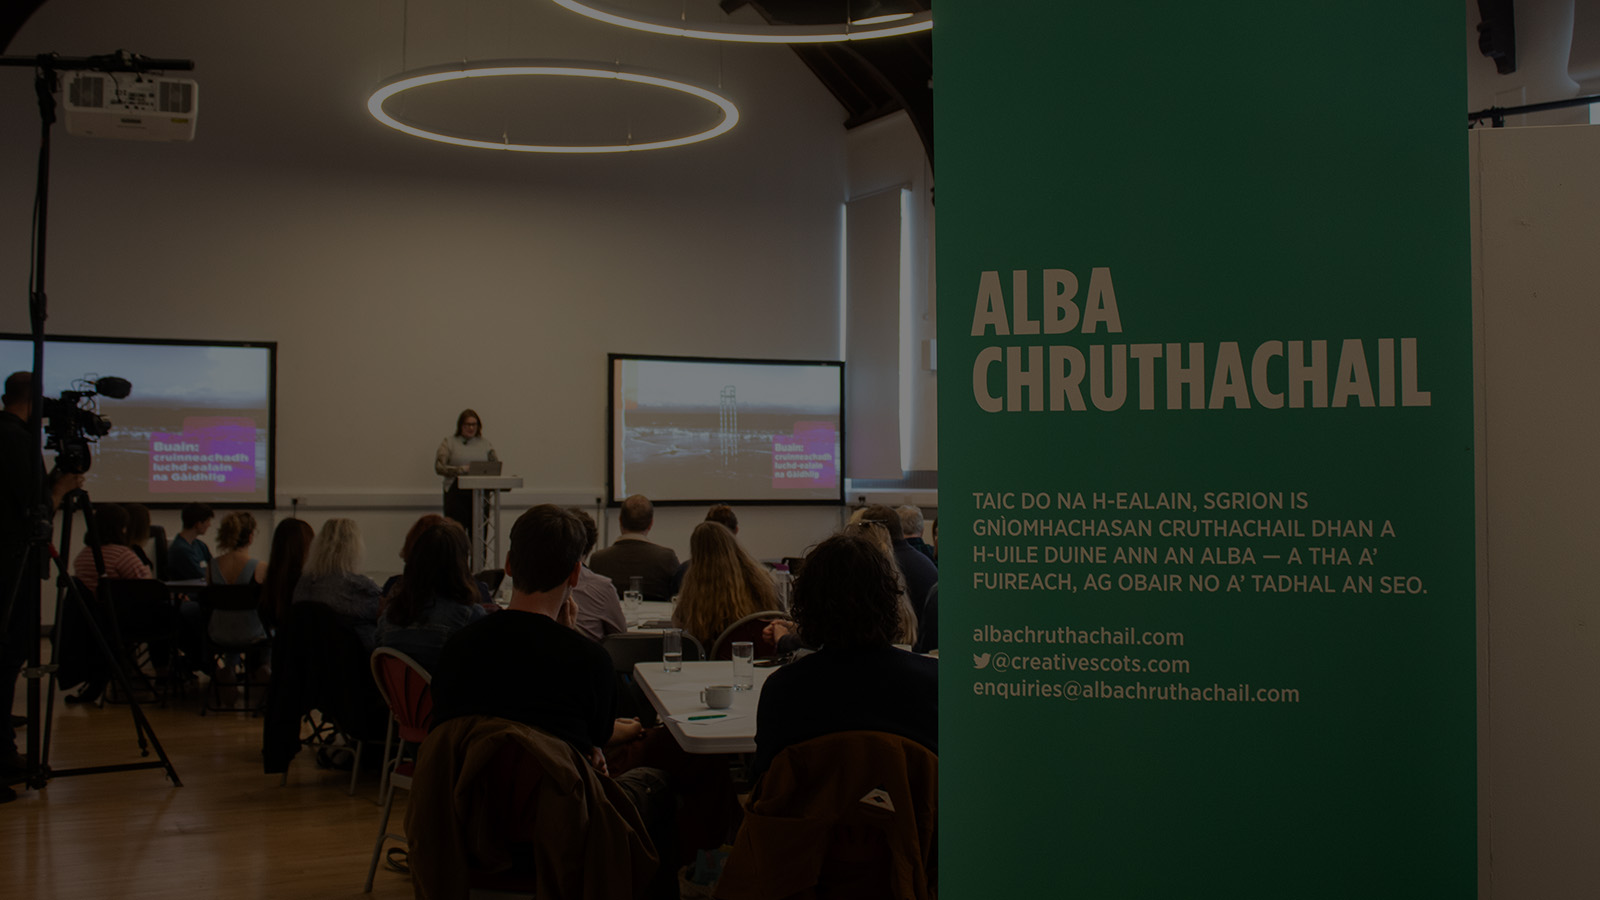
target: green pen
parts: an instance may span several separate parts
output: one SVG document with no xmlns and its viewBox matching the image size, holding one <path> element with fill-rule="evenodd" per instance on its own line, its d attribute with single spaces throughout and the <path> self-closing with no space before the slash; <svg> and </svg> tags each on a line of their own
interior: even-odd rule
<svg viewBox="0 0 1600 900">
<path fill-rule="evenodd" d="M 728 714 L 710 714 L 708 715 L 689 716 L 686 721 L 696 721 L 713 719 L 724 718 Z"/>
</svg>

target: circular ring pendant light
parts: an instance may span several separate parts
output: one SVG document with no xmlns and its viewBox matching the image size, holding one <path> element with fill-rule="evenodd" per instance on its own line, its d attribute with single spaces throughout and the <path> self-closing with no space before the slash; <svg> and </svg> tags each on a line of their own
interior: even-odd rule
<svg viewBox="0 0 1600 900">
<path fill-rule="evenodd" d="M 930 30 L 933 24 L 931 11 L 899 16 L 882 16 L 834 25 L 808 26 L 770 26 L 721 23 L 692 26 L 679 20 L 644 16 L 604 4 L 574 0 L 553 0 L 557 5 L 592 19 L 627 28 L 665 35 L 717 41 L 779 44 L 824 43 L 865 40 L 905 35 Z"/>
<path fill-rule="evenodd" d="M 708 140 L 731 130 L 739 121 L 739 111 L 730 100 L 710 90 L 686 83 L 618 68 L 576 62 L 527 60 L 483 62 L 465 66 L 440 67 L 403 73 L 380 86 L 369 98 L 367 105 L 370 114 L 385 125 L 416 137 L 466 147 L 517 152 L 581 154 L 631 152 L 682 146 Z M 406 91 L 428 85 L 464 79 L 496 77 L 543 77 L 605 79 L 652 86 L 679 92 L 705 100 L 722 110 L 722 119 L 710 129 L 681 137 L 638 143 L 587 145 L 546 145 L 488 141 L 465 138 L 427 130 L 400 121 L 385 111 L 384 102 Z"/>
</svg>

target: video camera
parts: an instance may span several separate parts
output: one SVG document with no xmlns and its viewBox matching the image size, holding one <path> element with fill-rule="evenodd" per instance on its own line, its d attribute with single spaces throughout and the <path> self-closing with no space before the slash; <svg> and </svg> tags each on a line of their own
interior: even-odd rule
<svg viewBox="0 0 1600 900">
<path fill-rule="evenodd" d="M 56 451 L 55 467 L 66 474 L 82 474 L 88 471 L 92 462 L 89 446 L 112 429 L 112 420 L 99 414 L 94 398 L 101 395 L 114 399 L 124 399 L 131 393 L 131 382 L 112 375 L 91 380 L 86 376 L 73 383 L 75 390 L 63 391 L 60 398 L 44 398 L 41 412 L 47 437 L 45 449 Z"/>
</svg>

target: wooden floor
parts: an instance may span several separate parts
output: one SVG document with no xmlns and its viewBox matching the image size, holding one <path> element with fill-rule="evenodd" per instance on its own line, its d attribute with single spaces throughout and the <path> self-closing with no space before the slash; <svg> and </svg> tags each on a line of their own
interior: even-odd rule
<svg viewBox="0 0 1600 900">
<path fill-rule="evenodd" d="M 177 898 L 410 898 L 410 877 L 379 867 L 372 895 L 361 892 L 379 814 L 376 775 L 362 774 L 355 797 L 346 794 L 350 773 L 318 769 L 305 751 L 295 758 L 285 787 L 277 775 L 263 775 L 260 757 L 261 719 L 235 714 L 198 715 L 193 697 L 171 708 L 147 707 L 147 714 L 184 784 L 174 788 L 160 769 L 58 778 L 39 791 L 20 792 L 18 800 L 0 806 L 0 898 L 170 900 Z M 125 706 L 70 708 L 58 702 L 50 762 L 53 769 L 140 761 L 131 714 Z M 404 792 L 398 796 L 390 831 L 403 831 Z M 17 713 L 25 712 L 23 689 L 19 684 Z"/>
</svg>

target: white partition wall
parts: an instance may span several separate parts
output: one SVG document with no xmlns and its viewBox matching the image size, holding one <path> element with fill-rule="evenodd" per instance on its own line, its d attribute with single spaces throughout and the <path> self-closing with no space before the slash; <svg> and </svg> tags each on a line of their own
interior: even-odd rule
<svg viewBox="0 0 1600 900">
<path fill-rule="evenodd" d="M 1600 416 L 1595 356 L 1600 318 L 1600 126 L 1564 126 L 1477 131 L 1470 134 L 1474 155 L 1475 285 L 1478 307 L 1480 594 L 1480 793 L 1482 897 L 1554 900 L 1594 897 L 1597 887 L 1592 854 L 1600 842 L 1600 595 L 1595 585 L 1595 564 L 1600 555 L 1600 474 L 1596 474 Z"/>
</svg>

